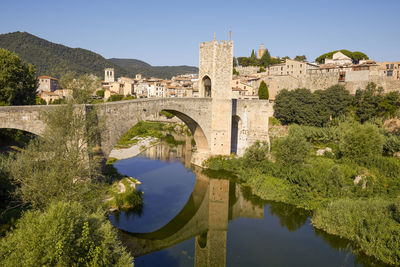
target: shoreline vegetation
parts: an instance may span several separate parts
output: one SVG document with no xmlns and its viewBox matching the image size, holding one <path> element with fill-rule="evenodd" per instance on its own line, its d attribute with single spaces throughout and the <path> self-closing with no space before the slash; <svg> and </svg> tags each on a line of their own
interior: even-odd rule
<svg viewBox="0 0 400 267">
<path fill-rule="evenodd" d="M 308 126 L 292 124 L 288 127 L 286 136 L 273 138 L 270 155 L 266 143 L 257 142 L 248 149 L 243 157 L 227 156 L 216 156 L 206 161 L 204 165 L 207 169 L 227 171 L 236 176 L 245 185 L 249 186 L 254 194 L 265 200 L 278 201 L 312 211 L 311 222 L 315 228 L 351 241 L 355 245 L 355 249 L 384 263 L 394 265 L 400 265 L 400 159 L 394 156 L 399 150 L 398 136 L 378 121 L 360 123 L 348 117 L 342 117 L 323 127 Z"/>
<path fill-rule="evenodd" d="M 370 82 L 365 89 L 356 91 L 355 95 L 351 95 L 343 86 L 337 85 L 313 92 L 305 88 L 280 91 L 274 101 L 274 118 L 270 119 L 271 148 L 265 143 L 257 142 L 247 149 L 243 157 L 227 156 L 218 156 L 211 158 L 204 163 L 204 167 L 214 171 L 223 170 L 234 175 L 256 195 L 265 200 L 287 203 L 312 212 L 311 222 L 315 228 L 351 241 L 354 245 L 355 249 L 384 263 L 392 265 L 400 265 L 400 96 L 398 92 L 383 94 L 383 90 Z"/>
</svg>

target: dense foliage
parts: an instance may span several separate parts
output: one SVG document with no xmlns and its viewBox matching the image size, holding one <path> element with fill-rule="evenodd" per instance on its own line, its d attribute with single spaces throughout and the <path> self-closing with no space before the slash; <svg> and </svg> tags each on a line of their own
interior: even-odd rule
<svg viewBox="0 0 400 267">
<path fill-rule="evenodd" d="M 365 54 L 361 52 L 357 52 L 359 51 L 352 52 L 348 50 L 343 49 L 341 50 L 337 50 L 326 53 L 318 57 L 317 57 L 315 61 L 321 64 L 323 64 L 324 63 L 326 58 L 330 58 L 331 59 L 335 53 L 340 52 L 347 56 L 353 60 L 353 62 L 358 62 L 361 60 L 365 59 L 369 59 L 369 57 Z"/>
<path fill-rule="evenodd" d="M 0 49 L 0 105 L 34 105 L 36 102 L 36 97 L 37 81 L 35 75 L 35 69 L 31 64 L 27 65 L 19 58 L 17 54 L 11 52 L 5 49 Z"/>
<path fill-rule="evenodd" d="M 18 222 L 15 230 L 11 232 L 4 238 L 0 240 L 0 265 L 5 266 L 132 266 L 133 259 L 122 245 L 118 239 L 116 231 L 110 223 L 101 212 L 88 213 L 83 206 L 75 202 L 70 203 L 54 202 L 43 212 L 39 211 L 28 211 L 24 215 Z"/>
<path fill-rule="evenodd" d="M 207 161 L 205 164 L 209 169 L 230 171 L 251 187 L 252 191 L 263 199 L 283 202 L 314 211 L 312 221 L 316 227 L 351 240 L 365 253 L 387 263 L 400 264 L 399 244 L 400 232 L 400 178 L 400 158 L 384 156 L 385 143 L 393 136 L 397 136 L 395 132 L 389 132 L 378 124 L 367 123 L 362 124 L 349 118 L 335 119 L 325 127 L 291 125 L 288 136 L 272 140 L 271 155 L 267 153 L 268 149 L 267 144 L 256 143 L 250 147 L 242 158 L 218 156 Z M 325 150 L 318 157 L 315 153 L 322 148 Z M 400 146 L 393 146 L 396 152 L 400 152 Z M 332 150 L 326 150 L 326 146 Z"/>
<path fill-rule="evenodd" d="M 375 83 L 369 83 L 364 90 L 357 90 L 355 96 L 350 95 L 348 91 L 341 85 L 335 85 L 323 90 L 318 90 L 312 93 L 309 89 L 302 88 L 290 91 L 286 90 L 281 90 L 275 98 L 274 112 L 274 116 L 284 124 L 289 124 L 294 123 L 303 125 L 318 126 L 322 126 L 332 119 L 348 113 L 352 114 L 359 121 L 364 122 L 373 118 L 381 117 L 386 118 L 395 116 L 397 111 L 400 106 L 400 96 L 398 92 L 392 92 L 384 95 L 381 90 L 377 89 Z"/>
<path fill-rule="evenodd" d="M 259 100 L 260 99 L 269 99 L 269 94 L 268 87 L 264 81 L 261 81 L 258 91 Z"/>
<path fill-rule="evenodd" d="M 37 70 L 37 75 L 47 75 L 59 78 L 69 72 L 74 72 L 79 75 L 88 74 L 93 74 L 99 77 L 103 77 L 105 68 L 111 67 L 115 69 L 115 73 L 119 76 L 129 76 L 134 77 L 135 74 L 140 73 L 147 77 L 153 76 L 163 78 L 171 78 L 173 75 L 197 72 L 197 68 L 185 66 L 165 66 L 156 67 L 140 65 L 137 60 L 121 59 L 112 59 L 108 60 L 100 55 L 88 50 L 80 48 L 72 48 L 62 45 L 53 43 L 25 32 L 14 32 L 0 35 L 0 47 L 5 48 L 16 53 L 26 62 L 33 64 Z"/>
<path fill-rule="evenodd" d="M 257 66 L 268 67 L 269 65 L 282 63 L 280 58 L 272 57 L 271 56 L 267 48 L 264 53 L 260 59 L 257 59 L 253 49 L 250 57 L 240 57 L 236 58 L 236 61 L 234 58 L 234 62 L 238 62 L 236 64 L 244 67 L 251 66 Z"/>
<path fill-rule="evenodd" d="M 10 174 L 18 185 L 17 193 L 23 202 L 28 203 L 37 208 L 43 208 L 53 200 L 66 201 L 75 200 L 90 208 L 97 207 L 102 196 L 100 184 L 95 183 L 99 176 L 100 158 L 89 157 L 90 149 L 96 142 L 98 134 L 98 129 L 95 125 L 95 119 L 94 114 L 86 114 L 78 110 L 71 104 L 61 106 L 56 106 L 51 110 L 43 115 L 47 126 L 41 138 L 35 139 L 22 151 L 13 155 L 14 159 L 10 166 Z"/>
<path fill-rule="evenodd" d="M 400 199 L 390 200 L 377 199 L 363 200 L 353 200 L 348 198 L 329 203 L 325 209 L 318 210 L 312 220 L 313 224 L 318 228 L 323 229 L 329 233 L 341 236 L 356 241 L 359 247 L 368 255 L 374 255 L 381 259 L 385 259 L 388 263 L 396 265 L 400 264 L 400 222 L 399 218 L 400 212 Z"/>
</svg>

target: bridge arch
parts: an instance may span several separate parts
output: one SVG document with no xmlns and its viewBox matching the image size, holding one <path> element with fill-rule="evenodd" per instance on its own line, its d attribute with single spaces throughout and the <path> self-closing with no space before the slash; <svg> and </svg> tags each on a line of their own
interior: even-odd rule
<svg viewBox="0 0 400 267">
<path fill-rule="evenodd" d="M 209 147 L 208 142 L 203 130 L 199 124 L 194 120 L 190 117 L 186 115 L 181 112 L 174 110 L 166 109 L 162 109 L 174 115 L 184 122 L 188 127 L 196 143 L 196 146 L 199 151 L 208 151 Z"/>
<path fill-rule="evenodd" d="M 144 99 L 127 101 L 113 102 L 100 105 L 99 117 L 103 118 L 105 126 L 102 136 L 102 142 L 101 146 L 105 157 L 107 157 L 119 139 L 132 127 L 141 121 L 152 120 L 157 120 L 159 117 L 159 112 L 164 110 L 176 116 L 186 124 L 191 132 L 196 143 L 197 151 L 201 153 L 210 151 L 209 141 L 211 124 L 207 115 L 208 110 L 210 110 L 211 98 L 183 98 L 177 99 L 163 98 L 157 99 Z"/>
<path fill-rule="evenodd" d="M 45 127 L 45 123 L 43 122 L 41 116 L 41 112 L 50 109 L 46 106 L 4 106 L 0 108 L 0 129 L 13 129 L 20 130 L 34 134 L 38 136 L 42 136 Z"/>
</svg>

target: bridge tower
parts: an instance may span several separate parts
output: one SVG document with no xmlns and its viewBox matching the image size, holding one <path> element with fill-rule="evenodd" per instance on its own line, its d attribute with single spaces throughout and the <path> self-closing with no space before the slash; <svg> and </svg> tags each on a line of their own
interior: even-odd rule
<svg viewBox="0 0 400 267">
<path fill-rule="evenodd" d="M 230 155 L 231 128 L 232 106 L 232 93 L 231 86 L 233 66 L 233 41 L 218 41 L 214 39 L 213 41 L 200 43 L 199 56 L 199 91 L 200 97 L 210 97 L 212 101 L 211 109 L 209 115 L 211 122 L 211 131 L 209 137 L 210 155 Z"/>
</svg>

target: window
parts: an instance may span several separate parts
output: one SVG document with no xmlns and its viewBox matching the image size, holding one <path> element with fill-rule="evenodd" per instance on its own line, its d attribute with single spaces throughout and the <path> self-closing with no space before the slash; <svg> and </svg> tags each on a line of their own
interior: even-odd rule
<svg viewBox="0 0 400 267">
<path fill-rule="evenodd" d="M 302 64 L 300 64 L 300 69 L 302 66 Z"/>
<path fill-rule="evenodd" d="M 300 74 L 302 74 L 302 71 L 300 69 Z"/>
<path fill-rule="evenodd" d="M 389 64 L 386 64 L 386 68 L 389 69 Z"/>
<path fill-rule="evenodd" d="M 390 69 L 393 69 L 394 65 L 395 64 L 391 64 Z"/>
</svg>

